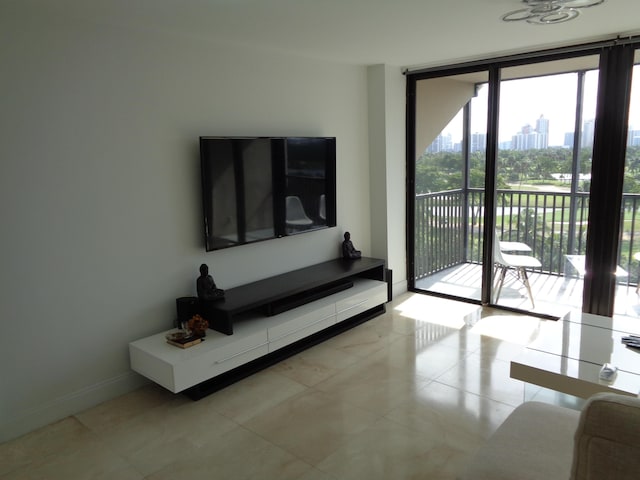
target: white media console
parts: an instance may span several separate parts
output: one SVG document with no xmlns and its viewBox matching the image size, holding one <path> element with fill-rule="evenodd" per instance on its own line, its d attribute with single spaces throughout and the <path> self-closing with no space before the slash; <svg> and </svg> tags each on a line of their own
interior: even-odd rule
<svg viewBox="0 0 640 480">
<path fill-rule="evenodd" d="M 314 300 L 270 317 L 264 313 L 268 298 L 256 307 L 233 315 L 233 334 L 229 335 L 209 329 L 204 342 L 186 349 L 181 349 L 166 343 L 165 335 L 169 330 L 129 343 L 131 368 L 174 393 L 185 392 L 195 400 L 285 358 L 385 311 L 385 304 L 388 300 L 388 286 L 384 279 L 384 261 L 366 258 L 345 264 L 343 260 L 328 262 L 291 273 L 294 277 L 302 272 L 308 274 L 319 273 L 313 286 Z M 335 284 L 336 276 L 353 283 L 351 287 L 317 299 L 318 284 Z M 277 282 L 285 288 L 287 283 L 283 281 L 290 273 L 264 281 Z M 326 275 L 328 269 L 338 268 L 340 273 Z M 296 288 L 296 298 L 300 299 L 299 284 Z"/>
</svg>

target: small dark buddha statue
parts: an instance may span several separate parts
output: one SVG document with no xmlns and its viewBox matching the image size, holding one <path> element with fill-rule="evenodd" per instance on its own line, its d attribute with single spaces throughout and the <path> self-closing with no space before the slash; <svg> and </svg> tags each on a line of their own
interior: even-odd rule
<svg viewBox="0 0 640 480">
<path fill-rule="evenodd" d="M 355 249 L 350 239 L 350 232 L 344 232 L 344 240 L 342 244 L 342 252 L 343 258 L 348 259 L 354 259 L 361 258 L 361 251 Z"/>
<path fill-rule="evenodd" d="M 197 296 L 202 301 L 218 300 L 224 297 L 224 290 L 217 288 L 213 277 L 209 274 L 209 270 L 207 264 L 202 264 L 200 267 L 200 275 L 197 280 Z"/>
</svg>

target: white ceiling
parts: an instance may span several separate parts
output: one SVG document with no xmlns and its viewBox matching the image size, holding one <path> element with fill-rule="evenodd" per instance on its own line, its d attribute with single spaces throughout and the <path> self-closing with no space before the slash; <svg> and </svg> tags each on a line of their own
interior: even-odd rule
<svg viewBox="0 0 640 480">
<path fill-rule="evenodd" d="M 563 24 L 539 26 L 520 22 L 502 22 L 500 16 L 523 6 L 519 0 L 198 0 L 3 0 L 15 7 L 36 9 L 43 14 L 72 16 L 87 20 L 209 38 L 214 40 L 315 58 L 360 65 L 385 64 L 405 67 L 440 65 L 550 47 L 561 46 L 640 32 L 640 0 L 608 0 L 602 5 L 584 9 L 579 18 Z"/>
</svg>

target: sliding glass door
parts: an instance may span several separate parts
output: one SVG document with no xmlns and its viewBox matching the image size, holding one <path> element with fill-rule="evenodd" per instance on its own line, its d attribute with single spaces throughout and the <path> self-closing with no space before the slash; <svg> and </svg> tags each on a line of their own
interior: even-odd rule
<svg viewBox="0 0 640 480">
<path fill-rule="evenodd" d="M 640 241 L 635 239 L 635 229 L 640 227 L 640 191 L 635 149 L 640 147 L 640 135 L 630 128 L 627 144 L 627 116 L 632 64 L 629 45 L 600 44 L 574 52 L 565 50 L 440 69 L 427 70 L 408 74 L 407 154 L 408 176 L 408 257 L 409 287 L 415 290 L 544 315 L 562 316 L 571 308 L 605 315 L 613 313 L 613 290 L 624 284 L 635 293 L 640 273 Z M 640 103 L 631 101 L 631 118 L 640 113 Z M 625 153 L 627 165 L 622 173 Z"/>
<path fill-rule="evenodd" d="M 616 275 L 617 281 L 614 312 L 618 314 L 636 317 L 640 317 L 640 51 L 636 51 L 635 55 L 631 86 L 626 147 L 621 215 L 622 215 L 620 233 L 619 259 Z"/>
<path fill-rule="evenodd" d="M 421 80 L 416 83 L 415 105 L 416 113 L 413 198 L 414 215 L 413 248 L 415 288 L 441 294 L 481 301 L 484 186 L 486 148 L 487 88 L 488 75 L 485 71 Z"/>
<path fill-rule="evenodd" d="M 598 80 L 598 56 L 582 57 L 579 63 L 563 60 L 506 68 L 501 71 L 498 136 L 498 152 L 496 164 L 496 187 L 493 302 L 498 305 L 555 316 L 563 316 L 572 308 L 580 308 L 582 303 L 585 256 L 595 109 Z"/>
</svg>

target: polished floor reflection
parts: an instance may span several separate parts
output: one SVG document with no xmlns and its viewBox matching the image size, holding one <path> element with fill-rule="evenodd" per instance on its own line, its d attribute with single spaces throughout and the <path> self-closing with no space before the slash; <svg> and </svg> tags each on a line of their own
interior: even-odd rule
<svg viewBox="0 0 640 480">
<path fill-rule="evenodd" d="M 512 275 L 508 275 L 497 303 L 501 306 L 523 310 L 540 314 L 562 317 L 572 310 L 581 310 L 584 278 L 570 275 L 563 276 L 540 273 L 533 271 L 528 274 L 536 308 L 532 308 L 531 301 L 523 284 Z M 466 298 L 479 299 L 481 295 L 482 267 L 477 264 L 465 263 L 447 269 L 417 281 L 416 289 Z M 616 288 L 614 311 L 615 316 L 640 317 L 640 296 L 636 290 L 636 286 L 630 282 L 629 275 L 619 278 Z"/>
<path fill-rule="evenodd" d="M 417 294 L 404 294 L 387 306 L 387 313 L 195 403 L 152 384 L 0 446 L 0 479 L 29 479 L 280 479 L 320 480 L 353 479 L 453 479 L 462 464 L 523 400 L 524 384 L 509 378 L 509 361 L 537 336 L 542 320 Z"/>
</svg>

